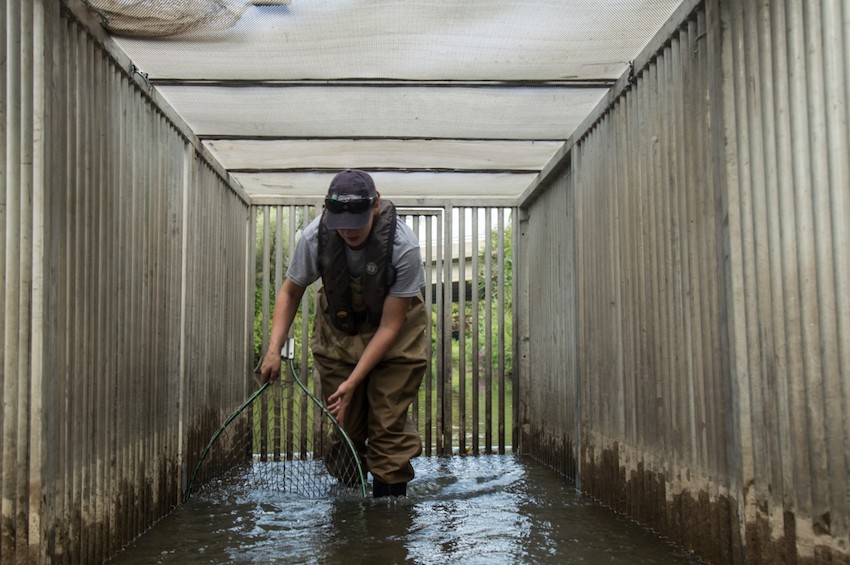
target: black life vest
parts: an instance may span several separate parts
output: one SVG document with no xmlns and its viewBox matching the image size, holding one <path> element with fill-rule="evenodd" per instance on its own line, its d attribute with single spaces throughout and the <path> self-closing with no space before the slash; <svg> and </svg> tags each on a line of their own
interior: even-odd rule
<svg viewBox="0 0 850 565">
<path fill-rule="evenodd" d="M 396 210 L 392 202 L 381 200 L 379 215 L 374 219 L 372 229 L 365 248 L 365 266 L 360 279 L 362 286 L 362 299 L 366 311 L 354 311 L 351 282 L 355 279 L 349 271 L 345 254 L 346 243 L 334 230 L 327 229 L 325 211 L 320 222 L 318 239 L 319 267 L 328 304 L 327 314 L 337 328 L 353 335 L 359 332 L 365 326 L 377 328 L 380 322 L 384 302 L 390 287 L 395 282 L 396 270 L 392 263 L 393 244 L 395 236 L 397 216 Z"/>
</svg>

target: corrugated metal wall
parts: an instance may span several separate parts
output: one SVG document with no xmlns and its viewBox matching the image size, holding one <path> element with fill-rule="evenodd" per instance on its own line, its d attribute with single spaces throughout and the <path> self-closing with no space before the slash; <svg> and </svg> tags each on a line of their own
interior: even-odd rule
<svg viewBox="0 0 850 565">
<path fill-rule="evenodd" d="M 747 2 L 708 0 L 662 32 L 574 142 L 560 173 L 554 168 L 543 191 L 528 206 L 523 238 L 524 275 L 548 300 L 527 300 L 529 318 L 522 418 L 530 436 L 525 447 L 577 479 L 585 491 L 717 563 L 849 562 L 850 440 L 850 261 L 847 226 L 850 213 L 850 134 L 848 128 L 850 84 L 850 9 L 842 0 Z M 557 231 L 553 213 L 569 224 L 564 234 Z M 574 274 L 563 272 L 574 261 Z"/>
<path fill-rule="evenodd" d="M 785 1 L 755 7 L 732 5 L 719 15 L 730 24 L 723 43 L 724 67 L 730 71 L 723 83 L 729 142 L 723 207 L 728 213 L 726 288 L 731 396 L 738 410 L 732 429 L 739 456 L 732 470 L 740 474 L 745 496 L 755 504 L 743 505 L 749 538 L 752 529 L 764 543 L 759 549 L 768 556 L 788 550 L 767 544 L 768 536 L 796 530 L 798 555 L 823 559 L 837 553 L 849 562 L 850 504 L 850 297 L 850 241 L 846 227 L 850 218 L 850 130 L 848 124 L 850 85 L 850 6 L 840 0 L 807 2 Z"/>
<path fill-rule="evenodd" d="M 2 521 L 0 562 L 100 562 L 172 509 L 181 498 L 185 470 L 225 415 L 245 397 L 250 352 L 247 330 L 248 205 L 205 160 L 183 125 L 159 109 L 127 60 L 103 47 L 56 1 L 0 1 L 3 58 L 0 88 L 4 123 L 2 138 L 2 276 L 4 284 L 2 382 Z"/>
<path fill-rule="evenodd" d="M 576 317 L 575 213 L 573 176 L 567 171 L 554 180 L 547 191 L 543 192 L 529 211 L 520 218 L 518 259 L 523 268 L 517 269 L 520 303 L 518 310 L 519 335 L 528 337 L 522 340 L 519 367 L 518 399 L 523 450 L 532 452 L 544 462 L 564 474 L 580 481 L 577 466 L 580 405 L 578 401 L 577 354 L 575 323 Z M 527 319 L 522 313 L 528 311 Z"/>
</svg>

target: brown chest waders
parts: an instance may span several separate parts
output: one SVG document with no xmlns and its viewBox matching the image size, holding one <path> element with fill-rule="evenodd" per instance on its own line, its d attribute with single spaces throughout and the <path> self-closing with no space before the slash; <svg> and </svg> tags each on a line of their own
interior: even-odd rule
<svg viewBox="0 0 850 565">
<path fill-rule="evenodd" d="M 404 494 L 404 485 L 415 476 L 410 460 L 422 453 L 421 439 L 415 425 L 408 417 L 408 408 L 417 394 L 426 368 L 427 338 L 425 331 L 427 324 L 427 315 L 421 296 L 415 296 L 412 301 L 405 323 L 393 345 L 381 361 L 355 391 L 351 403 L 347 408 L 343 427 L 361 454 L 365 455 L 366 467 L 375 480 L 375 494 Z M 311 344 L 315 365 L 321 380 L 323 400 L 327 399 L 350 374 L 363 353 L 376 328 L 351 335 L 336 328 L 328 318 L 324 288 L 318 291 L 317 314 L 311 338 Z M 346 464 L 329 458 L 329 472 L 334 473 L 334 466 Z"/>
</svg>

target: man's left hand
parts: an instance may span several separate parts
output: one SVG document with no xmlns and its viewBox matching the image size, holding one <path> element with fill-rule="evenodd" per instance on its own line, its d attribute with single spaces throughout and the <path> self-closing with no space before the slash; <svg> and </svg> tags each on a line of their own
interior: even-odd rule
<svg viewBox="0 0 850 565">
<path fill-rule="evenodd" d="M 327 408 L 341 426 L 344 424 L 344 417 L 346 409 L 350 402 L 354 389 L 348 379 L 341 383 L 336 391 L 329 396 Z"/>
</svg>

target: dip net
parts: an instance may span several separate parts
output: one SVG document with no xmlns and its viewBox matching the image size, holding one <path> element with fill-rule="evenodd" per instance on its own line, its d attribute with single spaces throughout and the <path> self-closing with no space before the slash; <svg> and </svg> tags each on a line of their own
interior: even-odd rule
<svg viewBox="0 0 850 565">
<path fill-rule="evenodd" d="M 99 19 L 101 24 L 114 35 L 134 37 L 161 37 L 200 34 L 225 30 L 235 25 L 249 6 L 287 6 L 292 0 L 82 0 Z"/>
<path fill-rule="evenodd" d="M 307 498 L 322 498 L 334 496 L 366 496 L 365 465 L 351 440 L 318 398 L 303 384 L 290 358 L 289 363 L 291 379 L 281 377 L 273 384 L 265 383 L 233 413 L 211 437 L 191 474 L 183 501 L 200 491 L 235 486 L 279 492 Z"/>
</svg>

